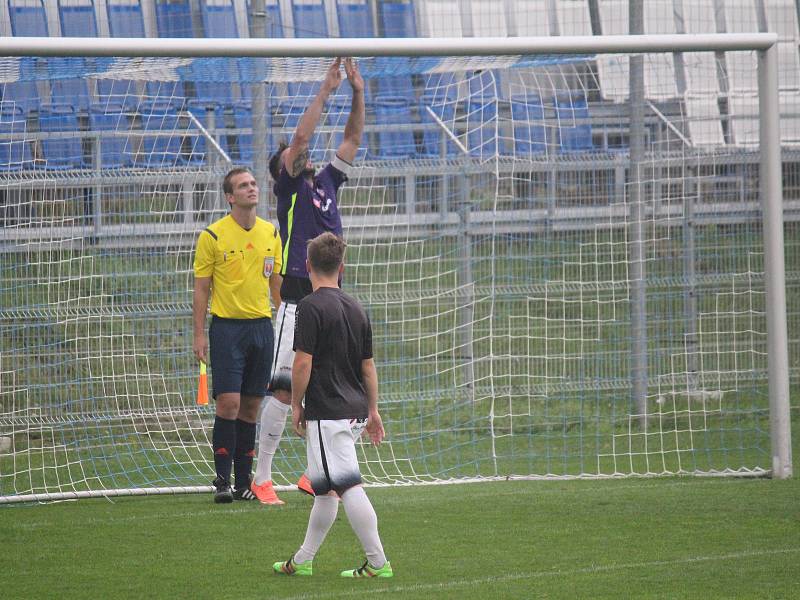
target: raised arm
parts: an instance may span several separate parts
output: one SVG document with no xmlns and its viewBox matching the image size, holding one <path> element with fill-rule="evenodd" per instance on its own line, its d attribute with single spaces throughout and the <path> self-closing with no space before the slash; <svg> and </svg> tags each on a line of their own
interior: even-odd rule
<svg viewBox="0 0 800 600">
<path fill-rule="evenodd" d="M 337 155 L 346 162 L 352 163 L 360 145 L 363 132 L 365 119 L 364 82 L 358 70 L 356 62 L 351 58 L 346 58 L 344 62 L 345 71 L 352 88 L 352 99 L 351 110 L 345 128 L 342 142 L 337 150 Z"/>
<path fill-rule="evenodd" d="M 337 89 L 342 79 L 340 70 L 341 58 L 336 58 L 329 68 L 326 77 L 321 86 L 319 91 L 300 119 L 292 139 L 288 147 L 282 154 L 283 163 L 290 176 L 297 177 L 307 165 L 309 154 L 308 146 L 321 116 L 326 101 L 330 94 Z"/>
</svg>

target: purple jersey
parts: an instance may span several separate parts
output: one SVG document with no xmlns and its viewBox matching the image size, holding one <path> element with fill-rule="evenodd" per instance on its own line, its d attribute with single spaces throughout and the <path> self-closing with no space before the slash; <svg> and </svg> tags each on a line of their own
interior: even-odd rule
<svg viewBox="0 0 800 600">
<path fill-rule="evenodd" d="M 291 177 L 285 168 L 281 168 L 280 174 L 274 188 L 274 192 L 277 197 L 277 212 L 283 251 L 283 259 L 281 275 L 308 279 L 308 273 L 306 269 L 307 241 L 325 232 L 331 232 L 342 238 L 343 233 L 341 220 L 336 200 L 338 189 L 347 179 L 346 175 L 330 163 L 314 178 L 312 186 L 303 176 Z"/>
</svg>

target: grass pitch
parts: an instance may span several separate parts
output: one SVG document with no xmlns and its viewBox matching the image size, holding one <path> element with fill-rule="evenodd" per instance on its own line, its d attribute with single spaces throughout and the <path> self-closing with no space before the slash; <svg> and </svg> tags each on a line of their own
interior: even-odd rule
<svg viewBox="0 0 800 600">
<path fill-rule="evenodd" d="M 210 495 L 95 500 L 0 508 L 0 538 L 5 541 L 0 563 L 2 598 L 268 598 L 272 599 L 335 598 L 788 598 L 800 596 L 800 481 L 742 480 L 706 478 L 663 478 L 605 481 L 514 481 L 474 484 L 370 489 L 386 550 L 396 572 L 394 580 L 342 580 L 338 571 L 359 565 L 363 554 L 342 510 L 316 560 L 312 578 L 289 578 L 271 574 L 271 562 L 287 558 L 301 544 L 312 500 L 298 492 L 284 492 L 285 507 L 263 507 L 255 503 L 213 504 Z"/>
</svg>

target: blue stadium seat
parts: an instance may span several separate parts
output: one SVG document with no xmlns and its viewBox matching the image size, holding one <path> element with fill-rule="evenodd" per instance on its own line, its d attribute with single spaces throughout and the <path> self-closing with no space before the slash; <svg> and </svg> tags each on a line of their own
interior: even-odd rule
<svg viewBox="0 0 800 600">
<path fill-rule="evenodd" d="M 337 0 L 337 19 L 339 30 L 339 36 L 343 38 L 370 38 L 375 37 L 374 32 L 372 16 L 369 3 L 365 1 L 357 3 L 343 3 L 341 0 Z"/>
<path fill-rule="evenodd" d="M 232 83 L 230 81 L 235 80 L 228 71 L 236 65 L 229 59 L 219 58 L 194 59 L 190 66 L 191 79 L 194 83 L 196 98 L 199 101 L 211 104 L 233 105 Z M 219 76 L 224 73 L 224 77 Z"/>
<path fill-rule="evenodd" d="M 56 134 L 62 133 L 74 134 L 80 130 L 76 112 L 72 105 L 64 104 L 50 104 L 41 106 L 39 113 L 39 130 L 44 133 L 54 133 L 40 141 L 46 169 L 58 170 L 83 168 L 87 166 L 83 156 L 82 141 L 80 137 L 62 137 Z"/>
<path fill-rule="evenodd" d="M 61 33 L 63 37 L 97 37 L 97 28 L 94 3 L 93 0 L 70 0 L 70 4 L 65 4 L 63 0 L 58 3 L 59 18 L 61 29 Z"/>
<path fill-rule="evenodd" d="M 228 140 L 228 136 L 225 131 L 226 125 L 225 110 L 223 106 L 219 105 L 210 105 L 205 102 L 189 101 L 187 108 L 205 128 L 209 128 L 211 124 L 209 112 L 212 112 L 214 119 L 213 128 L 215 131 L 210 131 L 211 135 L 214 135 L 217 142 L 224 151 L 230 156 Z M 203 162 L 208 151 L 208 143 L 205 137 L 200 135 L 190 138 L 190 145 L 192 148 L 188 162 L 192 163 Z"/>
<path fill-rule="evenodd" d="M 98 104 L 90 106 L 89 117 L 89 125 L 92 132 L 114 132 L 125 133 L 131 129 L 130 118 L 121 105 L 107 104 Z M 125 135 L 103 135 L 99 136 L 101 168 L 118 168 L 131 167 L 133 163 L 133 142 Z"/>
<path fill-rule="evenodd" d="M 560 138 L 560 151 L 563 153 L 589 151 L 593 149 L 591 124 L 587 123 L 577 123 L 576 120 L 588 119 L 590 115 L 586 98 L 579 90 L 572 93 L 554 98 L 554 105 Z"/>
<path fill-rule="evenodd" d="M 392 159 L 407 158 L 416 154 L 413 132 L 409 130 L 397 131 L 388 130 L 384 131 L 378 130 L 377 135 L 378 143 L 372 154 L 378 159 Z M 404 97 L 377 96 L 374 103 L 377 125 L 393 125 L 400 124 L 407 125 L 411 123 L 411 113 L 408 101 Z"/>
<path fill-rule="evenodd" d="M 295 30 L 294 35 L 295 38 L 326 38 L 329 36 L 325 8 L 323 1 L 319 0 L 319 2 L 311 3 L 299 3 L 296 1 L 292 1 L 292 12 Z"/>
<path fill-rule="evenodd" d="M 32 110 L 38 110 L 40 99 L 38 89 L 35 81 L 14 81 L 0 84 L 0 94 L 4 105 L 11 107 L 17 107 L 25 114 Z"/>
<path fill-rule="evenodd" d="M 194 34 L 193 30 L 191 9 L 189 0 L 157 0 L 155 5 L 156 17 L 156 23 L 158 36 L 164 38 L 193 38 Z"/>
<path fill-rule="evenodd" d="M 546 152 L 546 132 L 544 124 L 544 107 L 541 100 L 538 96 L 512 96 L 510 104 L 513 122 L 514 155 L 529 155 Z"/>
<path fill-rule="evenodd" d="M 162 135 L 143 135 L 141 153 L 137 155 L 137 164 L 150 167 L 171 168 L 185 163 L 182 154 L 183 130 L 180 126 L 179 116 L 175 108 L 165 103 L 148 103 L 140 106 L 140 115 L 143 131 L 158 132 Z"/>
<path fill-rule="evenodd" d="M 410 0 L 398 2 L 395 0 L 378 0 L 378 10 L 380 30 L 382 37 L 418 37 L 415 19 L 414 5 Z"/>
<path fill-rule="evenodd" d="M 111 37 L 138 38 L 145 38 L 144 22 L 141 4 L 141 0 L 136 0 L 132 3 L 116 4 L 109 0 L 107 7 L 107 12 Z M 133 108 L 138 104 L 138 97 L 136 83 L 131 80 L 119 80 L 99 79 L 97 83 L 97 94 L 99 102 L 110 102 L 114 104 L 122 104 L 126 107 Z"/>
<path fill-rule="evenodd" d="M 234 6 L 232 0 L 201 0 L 200 6 L 202 19 L 205 35 L 208 38 L 238 38 L 239 34 L 236 22 Z"/>
<path fill-rule="evenodd" d="M 30 168 L 33 164 L 30 144 L 24 139 L 27 131 L 27 123 L 26 114 L 21 107 L 3 102 L 0 106 L 0 171 L 16 171 Z"/>
<path fill-rule="evenodd" d="M 47 19 L 44 2 L 39 0 L 34 3 L 29 0 L 21 1 L 9 0 L 8 6 L 12 35 L 19 37 L 49 37 Z"/>
<path fill-rule="evenodd" d="M 487 158 L 497 153 L 497 99 L 488 98 L 470 98 L 465 106 L 467 125 L 467 146 L 471 155 L 482 158 Z"/>
<path fill-rule="evenodd" d="M 444 156 L 455 156 L 460 154 L 460 150 L 441 128 L 428 110 L 428 106 L 446 126 L 452 127 L 455 115 L 457 97 L 446 93 L 446 88 L 440 88 L 437 93 L 433 89 L 421 97 L 419 104 L 419 112 L 421 123 L 429 125 L 435 125 L 435 129 L 424 130 L 422 136 L 422 145 L 419 155 L 426 158 L 436 158 Z"/>
<path fill-rule="evenodd" d="M 84 58 L 76 57 L 72 58 L 48 58 L 48 67 L 51 78 L 51 98 L 53 103 L 67 102 L 72 104 L 81 111 L 87 111 L 91 101 L 87 80 L 81 77 L 69 78 L 64 77 L 64 73 L 75 68 L 85 73 L 87 62 Z M 62 37 L 97 37 L 97 25 L 93 0 L 71 0 L 69 4 L 59 1 L 58 10 Z"/>
<path fill-rule="evenodd" d="M 186 97 L 184 89 L 184 85 L 182 81 L 147 81 L 145 85 L 145 93 L 149 101 L 154 102 L 164 102 L 169 104 L 180 110 L 186 103 Z"/>
<path fill-rule="evenodd" d="M 56 104 L 67 103 L 73 105 L 78 111 L 87 112 L 91 101 L 86 79 L 78 76 L 70 77 L 66 74 L 73 73 L 77 74 L 87 72 L 86 59 L 79 57 L 49 57 L 47 62 L 48 73 L 50 78 L 51 103 Z"/>
<path fill-rule="evenodd" d="M 252 165 L 254 161 L 253 135 L 249 133 L 240 133 L 237 137 L 238 156 L 240 162 L 248 165 Z M 240 103 L 233 107 L 234 124 L 237 129 L 248 129 L 252 131 L 253 123 L 252 109 L 248 104 Z M 267 111 L 266 116 L 267 137 L 266 140 L 266 151 L 268 155 L 272 150 L 270 130 L 272 125 L 271 113 Z"/>
</svg>

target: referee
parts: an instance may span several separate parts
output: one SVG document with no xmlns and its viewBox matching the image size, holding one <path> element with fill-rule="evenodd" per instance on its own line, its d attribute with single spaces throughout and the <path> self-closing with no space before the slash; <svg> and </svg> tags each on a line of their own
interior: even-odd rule
<svg viewBox="0 0 800 600">
<path fill-rule="evenodd" d="M 194 264 L 193 323 L 194 336 L 193 353 L 199 361 L 207 362 L 210 342 L 213 396 L 216 402 L 216 413 L 212 439 L 216 476 L 214 482 L 214 502 L 219 503 L 256 499 L 250 488 L 258 410 L 266 391 L 273 353 L 273 330 L 271 320 L 270 293 L 275 307 L 280 305 L 282 244 L 276 228 L 270 223 L 256 216 L 259 190 L 255 178 L 247 168 L 234 168 L 224 177 L 223 190 L 230 207 L 230 214 L 208 226 L 198 236 Z M 210 295 L 212 316 L 208 337 L 204 334 Z M 235 473 L 235 489 L 231 489 L 230 478 L 233 466 Z"/>
</svg>

